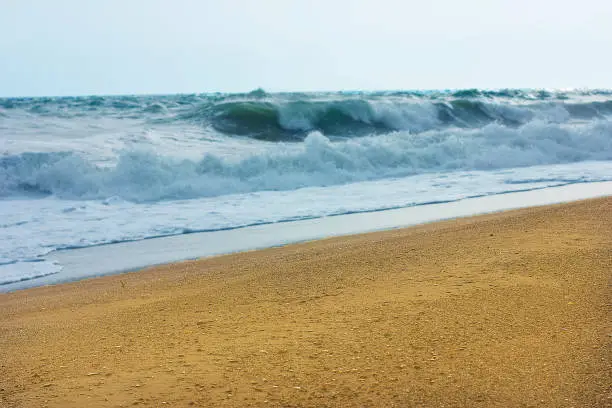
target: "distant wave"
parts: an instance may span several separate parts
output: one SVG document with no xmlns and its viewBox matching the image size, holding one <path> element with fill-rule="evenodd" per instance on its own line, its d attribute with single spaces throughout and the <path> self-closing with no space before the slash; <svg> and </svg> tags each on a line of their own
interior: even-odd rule
<svg viewBox="0 0 612 408">
<path fill-rule="evenodd" d="M 45 153 L 31 152 L 0 157 L 0 195 L 51 194 L 61 198 L 78 199 L 99 199 L 117 197 L 136 202 L 195 198 L 267 190 L 290 190 L 310 186 L 323 186 L 433 172 L 498 169 L 546 164 L 568 163 L 591 160 L 612 160 L 612 121 L 598 120 L 580 124 L 565 125 L 535 121 L 518 127 L 491 124 L 475 129 L 452 129 L 427 131 L 419 134 L 400 132 L 383 135 L 333 141 L 317 131 L 309 133 L 303 144 L 279 143 L 266 150 L 257 150 L 235 157 L 207 154 L 198 161 L 165 156 L 148 151 L 132 150 L 121 152 L 115 166 L 101 167 L 73 152 Z"/>
<path fill-rule="evenodd" d="M 55 98 L 0 98 L 0 115 L 7 116 L 23 113 L 33 116 L 84 117 L 90 116 L 138 119 L 151 124 L 178 124 L 189 123 L 212 129 L 227 136 L 237 136 L 269 141 L 303 141 L 310 132 L 318 131 L 329 137 L 346 138 L 385 134 L 398 131 L 416 133 L 453 128 L 472 129 L 494 124 L 515 128 L 536 121 L 560 123 L 606 119 L 612 116 L 612 92 L 607 90 L 577 91 L 511 90 L 408 91 L 269 94 L 260 89 L 244 94 L 206 94 L 151 96 L 102 96 Z"/>
</svg>

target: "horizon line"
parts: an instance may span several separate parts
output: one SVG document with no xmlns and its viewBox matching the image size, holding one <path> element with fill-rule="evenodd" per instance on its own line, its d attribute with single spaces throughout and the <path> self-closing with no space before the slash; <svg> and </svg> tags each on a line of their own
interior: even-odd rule
<svg viewBox="0 0 612 408">
<path fill-rule="evenodd" d="M 331 94 L 352 93 L 356 94 L 363 93 L 389 93 L 396 92 L 431 93 L 437 92 L 444 93 L 454 93 L 462 91 L 488 91 L 495 92 L 512 90 L 513 91 L 535 91 L 558 92 L 577 92 L 581 91 L 585 92 L 594 91 L 612 91 L 612 88 L 598 87 L 486 87 L 481 88 L 475 87 L 443 88 L 373 89 L 350 89 L 328 90 L 309 90 L 305 91 L 295 90 L 291 91 L 287 90 L 276 90 L 268 91 L 261 87 L 249 90 L 250 91 L 237 92 L 215 91 L 189 92 L 167 92 L 123 93 L 94 93 L 51 95 L 26 95 L 0 96 L 0 99 L 11 99 L 60 98 L 100 97 L 160 96 L 183 95 L 245 95 L 262 93 L 271 95 L 294 94 L 309 94 L 324 93 Z"/>
</svg>

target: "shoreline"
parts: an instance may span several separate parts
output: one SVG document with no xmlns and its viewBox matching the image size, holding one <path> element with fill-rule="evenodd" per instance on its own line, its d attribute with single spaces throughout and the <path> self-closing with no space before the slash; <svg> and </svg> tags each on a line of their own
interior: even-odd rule
<svg viewBox="0 0 612 408">
<path fill-rule="evenodd" d="M 214 256 L 286 245 L 338 236 L 343 236 L 402 228 L 444 220 L 530 207 L 554 204 L 604 196 L 612 195 L 612 182 L 592 182 L 464 199 L 445 203 L 422 205 L 372 212 L 356 213 L 279 223 L 252 226 L 234 229 L 178 235 L 66 250 L 54 251 L 44 258 L 63 266 L 59 273 L 0 286 L 0 293 L 25 289 L 33 287 L 64 283 L 110 275 L 138 271 L 149 267 Z"/>
<path fill-rule="evenodd" d="M 609 405 L 610 341 L 609 281 L 612 268 L 612 197 L 449 220 L 401 229 L 340 237 L 153 267 L 137 272 L 0 294 L 0 384 L 0 405 L 9 407 L 205 406 L 439 406 L 498 407 L 515 406 L 584 407 Z"/>
</svg>

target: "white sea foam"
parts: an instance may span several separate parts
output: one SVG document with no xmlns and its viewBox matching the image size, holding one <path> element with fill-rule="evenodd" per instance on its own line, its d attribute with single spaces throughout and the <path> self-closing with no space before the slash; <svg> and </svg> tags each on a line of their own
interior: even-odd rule
<svg viewBox="0 0 612 408">
<path fill-rule="evenodd" d="M 549 164 L 612 160 L 612 123 L 606 120 L 568 126 L 533 122 L 516 129 L 497 125 L 488 125 L 483 128 L 470 130 L 455 129 L 415 134 L 403 132 L 334 142 L 318 132 L 313 132 L 300 144 L 286 143 L 264 144 L 256 151 L 249 150 L 234 156 L 208 152 L 199 160 L 162 155 L 149 149 L 121 151 L 113 165 L 100 165 L 78 154 L 70 153 L 26 153 L 0 158 L 0 195 L 11 196 L 35 192 L 52 194 L 64 199 L 102 199 L 114 196 L 137 202 L 199 198 L 268 190 L 289 190 L 311 186 L 326 186 L 435 172 L 489 170 Z"/>
<path fill-rule="evenodd" d="M 103 200 L 68 200 L 51 197 L 35 199 L 13 199 L 0 201 L 0 217 L 3 221 L 0 231 L 0 240 L 4 262 L 19 262 L 0 268 L 4 282 L 55 272 L 60 267 L 42 262 L 20 262 L 34 260 L 43 261 L 45 254 L 56 249 L 81 247 L 202 231 L 220 230 L 260 224 L 401 207 L 456 200 L 465 198 L 585 182 L 612 180 L 612 162 L 585 162 L 576 164 L 508 169 L 497 171 L 478 171 L 429 174 L 354 183 L 325 187 L 311 187 L 285 191 L 262 191 L 186 200 L 137 203 L 114 197 Z"/>
</svg>

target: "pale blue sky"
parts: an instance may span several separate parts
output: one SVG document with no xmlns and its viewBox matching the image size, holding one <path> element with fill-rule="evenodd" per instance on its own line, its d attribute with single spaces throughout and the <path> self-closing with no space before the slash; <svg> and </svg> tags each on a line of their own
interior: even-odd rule
<svg viewBox="0 0 612 408">
<path fill-rule="evenodd" d="M 604 0 L 306 0 L 0 0 L 0 96 L 211 92 L 216 91 L 239 92 L 261 87 L 269 91 L 313 90 L 489 88 L 521 87 L 552 88 L 586 87 L 595 88 L 612 87 L 612 1 Z"/>
</svg>

